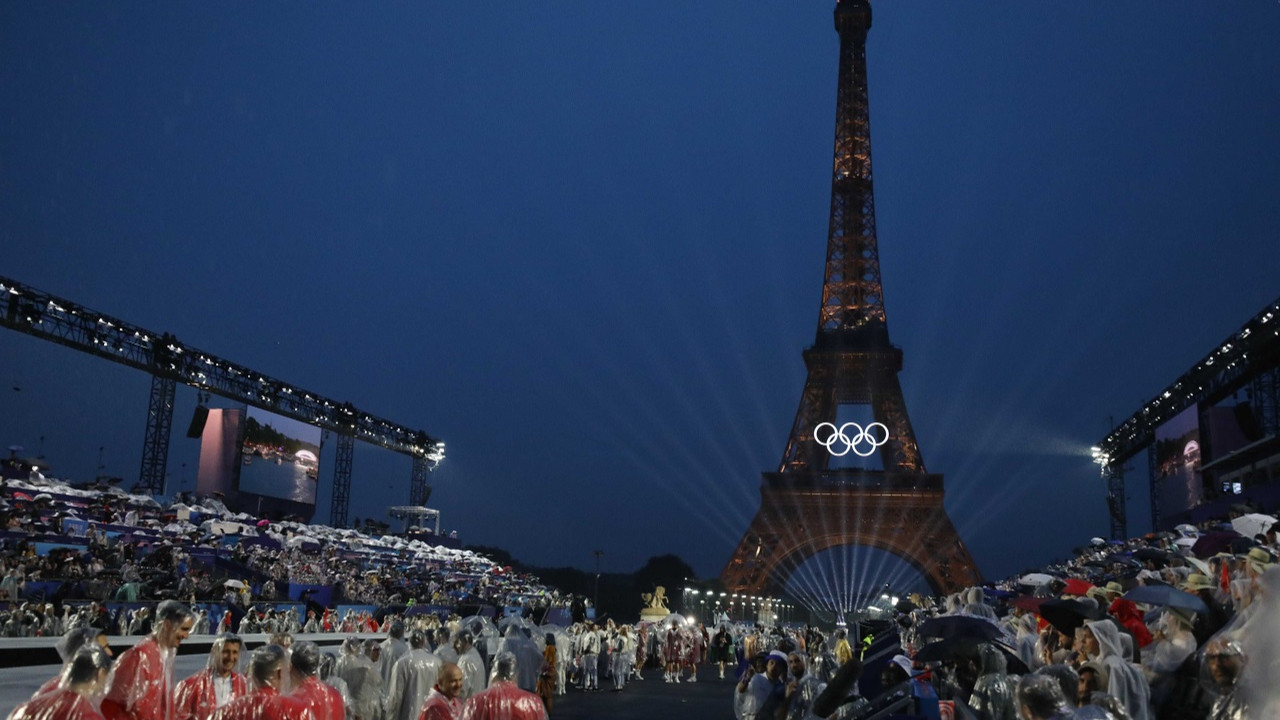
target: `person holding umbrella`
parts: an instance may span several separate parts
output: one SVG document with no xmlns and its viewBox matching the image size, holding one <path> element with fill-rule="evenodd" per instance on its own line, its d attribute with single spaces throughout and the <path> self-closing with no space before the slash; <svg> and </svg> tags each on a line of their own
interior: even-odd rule
<svg viewBox="0 0 1280 720">
<path fill-rule="evenodd" d="M 1195 652 L 1197 644 L 1191 629 L 1195 619 L 1195 612 L 1184 608 L 1168 607 L 1159 618 L 1153 641 L 1143 654 L 1142 666 L 1150 687 L 1152 707 L 1159 708 L 1172 690 L 1176 679 L 1175 675 L 1185 660 Z"/>
</svg>

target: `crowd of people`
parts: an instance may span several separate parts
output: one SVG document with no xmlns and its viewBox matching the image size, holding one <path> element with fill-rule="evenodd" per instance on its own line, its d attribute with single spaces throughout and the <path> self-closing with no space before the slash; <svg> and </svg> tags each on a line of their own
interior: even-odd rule
<svg viewBox="0 0 1280 720">
<path fill-rule="evenodd" d="M 235 617 L 234 631 L 248 617 L 248 626 L 278 621 L 265 616 L 275 603 L 292 600 L 304 602 L 323 589 L 329 607 L 343 604 L 378 606 L 414 604 L 441 607 L 522 607 L 533 613 L 569 606 L 571 599 L 531 575 L 512 571 L 474 552 L 391 536 L 371 536 L 351 529 L 264 520 L 230 512 L 216 497 L 189 504 L 180 499 L 165 508 L 148 496 L 127 494 L 113 487 L 88 490 L 74 488 L 56 480 L 34 476 L 27 480 L 6 480 L 0 510 L 0 602 L 8 601 L 0 614 L 0 632 L 5 636 L 56 636 L 80 622 L 91 622 L 118 634 L 145 634 L 149 620 L 135 608 L 121 608 L 119 604 L 174 599 L 193 605 L 227 604 Z M 316 613 L 317 632 L 340 632 L 351 625 Z M 279 618 L 280 624 L 306 625 L 307 617 Z M 289 588 L 307 588 L 301 598 Z"/>
<path fill-rule="evenodd" d="M 622 693 L 649 671 L 667 683 L 723 681 L 738 720 L 858 719 L 882 714 L 987 720 L 1068 718 L 1122 720 L 1270 717 L 1280 712 L 1280 694 L 1271 683 L 1280 655 L 1279 523 L 1265 521 L 1250 535 L 1241 524 L 1212 522 L 1116 543 L 1095 538 L 1070 561 L 943 597 L 910 596 L 889 610 L 877 635 L 859 627 L 851 638 L 844 629 L 738 623 L 721 618 L 706 627 L 674 613 L 660 622 L 582 621 L 563 626 L 535 623 L 536 611 L 564 601 L 555 590 L 473 554 L 443 554 L 422 546 L 317 526 L 265 523 L 234 541 L 182 526 L 161 509 L 98 496 L 80 508 L 57 497 L 4 507 L 10 532 L 0 562 L 5 636 L 59 636 L 64 669 L 10 718 L 68 718 L 426 720 L 445 718 L 545 718 L 568 691 Z M 283 587 L 329 583 L 379 609 L 338 612 L 316 603 L 282 608 L 254 602 L 280 594 Z M 192 633 L 215 635 L 206 669 L 180 681 L 173 677 L 173 651 Z M 113 578 L 111 597 L 38 602 L 27 588 L 54 577 L 78 593 L 103 576 Z M 35 541 L 61 529 L 57 515 L 71 509 L 84 524 L 83 545 L 63 543 L 41 555 Z M 449 610 L 465 599 L 526 611 L 462 616 Z M 107 606 L 132 584 L 140 596 L 164 597 L 158 604 L 126 603 L 112 614 Z M 346 635 L 334 652 L 293 637 L 313 632 Z M 146 636 L 113 662 L 107 635 Z M 212 544 L 228 551 L 219 563 L 202 565 L 198 549 Z M 226 609 L 216 613 L 191 604 L 204 589 Z M 246 520 L 218 510 L 216 502 L 200 506 L 223 524 Z M 269 634 L 270 641 L 248 653 L 241 635 Z M 241 567 L 243 582 L 229 577 Z"/>
</svg>

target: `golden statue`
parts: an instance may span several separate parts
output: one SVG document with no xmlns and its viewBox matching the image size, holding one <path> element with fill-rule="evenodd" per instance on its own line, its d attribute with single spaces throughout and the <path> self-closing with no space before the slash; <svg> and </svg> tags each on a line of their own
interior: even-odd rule
<svg viewBox="0 0 1280 720">
<path fill-rule="evenodd" d="M 642 601 L 646 604 L 641 613 L 642 620 L 657 621 L 666 618 L 670 613 L 667 604 L 667 600 L 665 594 L 665 588 L 658 585 L 653 593 L 642 593 Z"/>
</svg>

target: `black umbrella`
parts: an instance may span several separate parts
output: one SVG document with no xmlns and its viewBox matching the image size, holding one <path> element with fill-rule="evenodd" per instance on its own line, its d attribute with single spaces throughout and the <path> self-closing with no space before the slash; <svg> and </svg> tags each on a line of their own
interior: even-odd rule
<svg viewBox="0 0 1280 720">
<path fill-rule="evenodd" d="M 1029 671 L 1026 665 L 1012 649 L 1002 643 L 994 642 L 985 643 L 971 638 L 950 638 L 928 644 L 921 648 L 913 659 L 923 662 L 940 662 L 954 659 L 960 657 L 977 659 L 979 654 L 979 647 L 984 644 L 989 644 L 1000 650 L 1006 659 L 1007 671 L 1012 674 L 1026 675 Z"/>
<path fill-rule="evenodd" d="M 1165 551 L 1160 549 L 1149 547 L 1143 547 L 1132 552 L 1132 557 L 1142 560 L 1152 560 L 1167 561 L 1170 555 Z"/>
<path fill-rule="evenodd" d="M 919 626 L 919 634 L 925 637 L 948 638 L 962 638 L 980 640 L 993 640 L 1002 636 L 1001 630 L 994 624 L 987 620 L 978 617 L 958 615 L 945 615 L 928 619 Z"/>
<path fill-rule="evenodd" d="M 1105 614 L 1101 609 L 1077 600 L 1056 599 L 1045 602 L 1040 606 L 1039 614 L 1058 631 L 1069 636 L 1073 635 L 1075 630 L 1083 625 L 1086 620 L 1094 620 L 1101 619 Z"/>
<path fill-rule="evenodd" d="M 1192 546 L 1192 554 L 1199 559 L 1206 559 L 1230 549 L 1233 542 L 1241 538 L 1239 534 L 1233 531 L 1219 531 L 1202 535 Z"/>
<path fill-rule="evenodd" d="M 1208 613 L 1208 607 L 1198 596 L 1182 591 L 1168 585 L 1146 585 L 1134 588 L 1124 595 L 1124 599 L 1139 603 L 1187 609 L 1197 613 Z"/>
</svg>

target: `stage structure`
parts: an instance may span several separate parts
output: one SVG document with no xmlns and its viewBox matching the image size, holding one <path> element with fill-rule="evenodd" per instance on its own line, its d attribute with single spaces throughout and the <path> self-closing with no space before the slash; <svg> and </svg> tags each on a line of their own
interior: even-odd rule
<svg viewBox="0 0 1280 720">
<path fill-rule="evenodd" d="M 1106 481 L 1111 538 L 1128 539 L 1125 490 L 1125 463 L 1146 449 L 1153 531 L 1216 514 L 1224 514 L 1232 503 L 1267 494 L 1270 501 L 1280 497 L 1280 298 L 1264 308 L 1125 421 L 1117 425 L 1092 451 Z M 1170 498 L 1183 484 L 1191 490 Z"/>
<path fill-rule="evenodd" d="M 834 157 L 829 229 L 821 307 L 815 344 L 802 353 L 808 374 L 797 413 L 778 471 L 763 474 L 761 507 L 721 575 L 727 591 L 755 595 L 779 594 L 792 573 L 813 555 L 832 547 L 858 545 L 887 550 L 916 568 L 937 592 L 952 592 L 981 582 L 979 572 L 943 507 L 943 476 L 927 472 L 911 425 L 897 375 L 902 369 L 903 351 L 890 343 L 882 292 L 873 197 L 865 48 L 872 12 L 868 0 L 840 0 L 833 14 L 840 41 Z M 878 450 L 881 469 L 833 467 L 833 456 L 871 456 Z M 867 406 L 874 421 L 864 425 L 837 419 L 841 406 Z"/>
<path fill-rule="evenodd" d="M 138 490 L 155 495 L 163 494 L 176 385 L 181 382 L 205 392 L 267 410 L 335 433 L 338 438 L 338 452 L 334 475 L 330 523 L 336 526 L 346 526 L 354 442 L 358 440 L 413 457 L 409 502 L 419 505 L 428 496 L 427 473 L 444 460 L 444 443 L 422 431 L 410 429 L 358 409 L 351 404 L 330 399 L 189 346 L 166 333 L 156 333 L 0 276 L 0 326 L 53 342 L 150 373 L 152 378 Z"/>
</svg>

